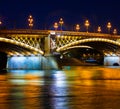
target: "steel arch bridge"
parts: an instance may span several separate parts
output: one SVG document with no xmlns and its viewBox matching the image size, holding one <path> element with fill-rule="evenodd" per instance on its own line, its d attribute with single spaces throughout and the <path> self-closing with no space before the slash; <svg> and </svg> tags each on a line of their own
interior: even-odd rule
<svg viewBox="0 0 120 109">
<path fill-rule="evenodd" d="M 88 48 L 95 49 L 99 51 L 104 54 L 104 56 L 109 54 L 110 55 L 120 55 L 120 36 L 118 35 L 108 34 L 98 33 L 94 33 L 78 32 L 70 32 L 70 30 L 67 34 L 67 31 L 62 32 L 58 31 L 60 32 L 56 32 L 55 39 L 52 39 L 56 41 L 54 43 L 55 47 L 52 47 L 56 49 L 54 50 L 58 52 L 63 52 L 70 49 L 79 48 Z"/>
<path fill-rule="evenodd" d="M 27 56 L 32 54 L 37 55 L 37 54 L 44 55 L 44 49 L 43 45 L 44 47 L 44 38 L 47 37 L 48 37 L 48 31 L 34 30 L 29 30 L 29 29 L 27 30 L 23 29 L 25 30 L 18 29 L 20 30 L 0 30 L 0 50 L 1 52 L 5 52 L 6 54 L 11 56 L 16 55 L 18 56 L 21 55 Z"/>
<path fill-rule="evenodd" d="M 75 41 L 67 44 L 56 49 L 57 52 L 61 52 L 69 49 L 78 48 L 86 47 L 87 48 L 95 49 L 104 53 L 105 56 L 108 52 L 108 54 L 112 52 L 116 54 L 119 54 L 120 52 L 120 43 L 116 41 L 108 39 L 102 38 L 90 38 L 88 39 L 84 39 Z"/>
<path fill-rule="evenodd" d="M 86 47 L 96 49 L 103 53 L 104 55 L 109 54 L 114 54 L 119 55 L 120 53 L 120 35 L 116 35 L 99 33 L 91 33 L 81 32 L 65 31 L 39 30 L 23 29 L 20 29 L 16 30 L 0 30 L 0 51 L 12 56 L 13 55 L 32 55 L 30 54 L 39 55 L 37 54 L 43 55 L 51 53 L 58 52 L 60 53 L 65 51 L 69 49 L 79 48 Z"/>
</svg>

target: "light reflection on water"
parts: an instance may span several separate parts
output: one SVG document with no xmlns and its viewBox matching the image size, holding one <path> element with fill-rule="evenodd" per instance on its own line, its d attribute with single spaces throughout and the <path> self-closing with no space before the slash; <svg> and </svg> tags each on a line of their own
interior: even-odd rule
<svg viewBox="0 0 120 109">
<path fill-rule="evenodd" d="M 97 67 L 99 66 L 93 67 L 88 66 L 74 67 L 70 67 L 68 66 L 63 68 L 63 70 L 11 70 L 4 74 L 1 71 L 0 80 L 0 109 L 119 109 L 120 105 L 120 68 L 118 67 Z"/>
</svg>

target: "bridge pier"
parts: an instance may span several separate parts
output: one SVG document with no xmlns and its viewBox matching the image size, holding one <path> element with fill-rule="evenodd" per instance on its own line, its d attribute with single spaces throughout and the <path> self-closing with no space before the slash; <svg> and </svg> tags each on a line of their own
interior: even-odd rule
<svg viewBox="0 0 120 109">
<path fill-rule="evenodd" d="M 120 65 L 120 57 L 118 56 L 105 56 L 104 59 L 104 65 L 107 66 L 116 66 Z"/>
<path fill-rule="evenodd" d="M 52 70 L 50 69 L 54 70 L 58 70 L 59 69 L 58 66 L 56 59 L 53 55 L 48 55 L 42 58 L 42 69 L 47 70 Z"/>
<path fill-rule="evenodd" d="M 51 45 L 50 41 L 51 39 L 50 34 L 46 37 L 45 38 L 45 43 L 44 47 L 45 53 L 44 57 L 42 59 L 42 69 L 48 70 L 49 69 L 58 69 L 58 65 L 56 59 L 51 52 Z"/>
<path fill-rule="evenodd" d="M 36 70 L 37 69 L 41 69 L 42 67 L 41 63 L 42 59 L 42 56 L 40 55 L 36 56 L 33 55 L 29 56 L 11 56 L 9 57 L 8 55 L 7 62 L 7 69 L 27 69 L 25 70 L 29 69 Z"/>
<path fill-rule="evenodd" d="M 40 55 L 36 56 L 32 55 L 34 56 L 14 56 L 8 57 L 7 62 L 7 64 L 6 68 L 9 69 L 21 69 L 30 70 L 28 69 L 35 70 L 43 70 L 54 69 L 58 69 L 57 63 L 55 59 L 56 58 L 51 55 L 52 56 L 45 56 L 45 57 Z"/>
</svg>

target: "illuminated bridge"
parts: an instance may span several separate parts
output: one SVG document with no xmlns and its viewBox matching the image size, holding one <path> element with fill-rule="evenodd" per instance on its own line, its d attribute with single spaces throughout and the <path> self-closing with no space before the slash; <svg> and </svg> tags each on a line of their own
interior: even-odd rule
<svg viewBox="0 0 120 109">
<path fill-rule="evenodd" d="M 76 32 L 72 31 L 59 31 L 47 30 L 43 30 L 22 29 L 18 30 L 0 30 L 0 52 L 3 53 L 7 54 L 7 68 L 26 68 L 39 69 L 45 65 L 47 68 L 51 64 L 55 64 L 55 62 L 52 62 L 53 59 L 50 58 L 54 58 L 54 54 L 59 54 L 63 55 L 66 51 L 68 51 L 72 49 L 80 48 L 84 48 L 88 49 L 88 48 L 97 50 L 98 51 L 103 54 L 104 58 L 104 65 L 113 65 L 111 64 L 116 63 L 120 64 L 120 58 L 119 60 L 120 54 L 120 35 L 116 35 L 99 33 Z M 47 60 L 44 64 L 43 60 Z M 49 64 L 48 60 L 51 63 Z"/>
</svg>

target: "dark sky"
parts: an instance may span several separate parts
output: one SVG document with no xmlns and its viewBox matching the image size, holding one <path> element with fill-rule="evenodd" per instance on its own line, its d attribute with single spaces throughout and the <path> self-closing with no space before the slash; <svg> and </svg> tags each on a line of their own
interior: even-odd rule
<svg viewBox="0 0 120 109">
<path fill-rule="evenodd" d="M 109 21 L 112 23 L 112 27 L 115 28 L 117 28 L 120 32 L 120 5 L 119 0 L 0 0 L 0 18 L 2 21 L 4 26 L 6 26 L 9 28 L 28 28 L 27 25 L 28 24 L 27 19 L 30 14 L 33 16 L 34 20 L 34 28 L 37 29 L 51 29 L 53 25 L 53 23 L 59 21 L 59 18 L 62 17 L 65 23 L 65 29 L 73 29 L 73 26 L 77 23 L 79 23 L 81 26 L 81 31 L 84 31 L 84 21 L 87 19 L 89 19 L 91 26 L 90 28 L 94 28 L 99 25 L 100 25 L 105 31 L 107 22 Z"/>
</svg>

